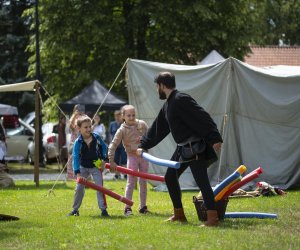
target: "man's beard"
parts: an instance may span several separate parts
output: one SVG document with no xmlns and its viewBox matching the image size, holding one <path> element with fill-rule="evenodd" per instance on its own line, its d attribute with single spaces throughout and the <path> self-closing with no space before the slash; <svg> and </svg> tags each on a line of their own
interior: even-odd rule
<svg viewBox="0 0 300 250">
<path fill-rule="evenodd" d="M 159 92 L 159 97 L 161 100 L 165 100 L 166 99 L 166 95 L 163 91 L 159 89 L 158 94 Z"/>
</svg>

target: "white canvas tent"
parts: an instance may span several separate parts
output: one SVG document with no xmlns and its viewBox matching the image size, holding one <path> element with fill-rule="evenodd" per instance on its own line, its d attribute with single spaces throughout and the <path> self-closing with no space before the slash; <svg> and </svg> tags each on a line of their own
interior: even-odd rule
<svg viewBox="0 0 300 250">
<path fill-rule="evenodd" d="M 234 171 L 239 165 L 244 164 L 247 168 L 247 173 L 261 166 L 265 173 L 246 186 L 253 186 L 258 181 L 265 181 L 271 184 L 285 188 L 300 185 L 300 67 L 279 66 L 262 69 L 250 66 L 233 58 L 229 58 L 217 64 L 191 66 L 167 64 L 129 59 L 127 65 L 129 102 L 137 108 L 138 118 L 145 120 L 150 126 L 164 102 L 159 100 L 155 85 L 153 81 L 155 75 L 161 71 L 170 71 L 175 74 L 178 90 L 188 93 L 196 99 L 198 103 L 208 111 L 215 121 L 223 137 L 224 141 L 218 161 L 208 169 L 211 185 L 216 185 Z M 175 148 L 175 143 L 170 135 L 150 151 L 152 155 L 169 160 Z M 182 189 L 198 189 L 189 170 L 180 177 L 180 182 Z M 151 172 L 158 174 L 164 174 L 167 168 L 152 165 Z"/>
<path fill-rule="evenodd" d="M 225 58 L 219 53 L 215 50 L 212 50 L 208 55 L 199 62 L 196 63 L 200 65 L 205 65 L 218 63 L 225 60 Z"/>
</svg>

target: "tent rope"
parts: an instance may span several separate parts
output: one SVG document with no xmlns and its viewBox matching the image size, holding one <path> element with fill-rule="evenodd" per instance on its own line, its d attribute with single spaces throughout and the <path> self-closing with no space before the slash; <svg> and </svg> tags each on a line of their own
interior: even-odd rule
<svg viewBox="0 0 300 250">
<path fill-rule="evenodd" d="M 100 105 L 94 115 L 93 118 L 94 119 L 97 113 L 98 113 L 106 99 L 108 95 L 111 91 L 116 82 L 121 74 L 123 70 L 127 64 L 129 58 L 127 58 L 121 69 L 118 74 L 110 88 L 106 94 L 104 98 L 100 104 Z M 56 195 L 54 193 L 54 188 L 56 185 L 60 177 L 64 171 L 70 160 L 70 157 L 67 162 L 61 172 L 56 179 L 54 184 L 51 189 L 48 190 L 48 192 L 47 196 L 50 196 L 50 194 Z M 67 118 L 65 113 L 64 113 L 56 102 L 45 89 L 44 86 L 43 88 L 47 94 L 51 99 L 51 101 L 53 100 L 55 104 L 66 118 Z"/>
<path fill-rule="evenodd" d="M 53 102 L 60 111 L 68 121 L 68 117 L 67 116 L 60 107 L 55 100 L 49 93 L 45 88 L 45 87 L 41 85 L 41 86 L 47 95 L 49 96 L 51 102 L 52 100 Z"/>
<path fill-rule="evenodd" d="M 69 162 L 69 158 L 67 162 L 64 166 L 62 170 L 56 179 L 54 184 L 52 188 L 48 190 L 48 192 L 47 196 L 51 196 L 49 195 L 52 194 L 55 196 L 54 190 L 53 189 L 60 177 L 64 171 L 66 167 Z M 57 104 L 56 102 L 49 93 L 42 85 L 43 84 L 39 84 L 43 89 L 49 97 L 51 102 L 52 101 L 53 101 L 55 105 L 59 108 L 65 117 L 67 118 L 66 115 L 60 108 Z M 42 97 L 40 93 L 40 91 L 38 92 L 39 94 L 40 104 L 42 108 L 44 105 L 44 103 Z"/>
<path fill-rule="evenodd" d="M 54 184 L 51 189 L 48 190 L 48 195 L 47 193 L 48 198 L 52 193 L 55 197 L 54 188 L 56 185 L 60 177 L 63 173 L 68 164 L 70 160 L 70 157 L 67 162 L 64 166 L 60 173 L 56 179 Z"/>
<path fill-rule="evenodd" d="M 130 58 L 127 58 L 121 69 L 118 74 L 110 88 L 106 94 L 103 100 L 95 113 L 93 117 L 93 120 L 101 108 L 105 101 L 107 97 L 111 91 L 113 87 L 118 79 L 124 68 L 126 66 L 129 59 Z"/>
</svg>

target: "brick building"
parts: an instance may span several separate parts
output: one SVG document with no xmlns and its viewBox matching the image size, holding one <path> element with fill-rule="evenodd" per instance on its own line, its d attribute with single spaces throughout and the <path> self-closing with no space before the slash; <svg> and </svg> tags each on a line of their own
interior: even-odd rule
<svg viewBox="0 0 300 250">
<path fill-rule="evenodd" d="M 300 66 L 300 46 L 250 46 L 252 53 L 250 53 L 246 56 L 244 58 L 244 62 L 251 65 L 259 67 L 264 67 L 268 66 L 281 65 Z"/>
</svg>

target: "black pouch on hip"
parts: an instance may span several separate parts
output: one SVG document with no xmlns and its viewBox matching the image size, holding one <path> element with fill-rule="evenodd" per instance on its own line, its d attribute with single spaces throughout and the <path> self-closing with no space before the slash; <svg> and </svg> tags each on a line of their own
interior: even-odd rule
<svg viewBox="0 0 300 250">
<path fill-rule="evenodd" d="M 199 154 L 203 153 L 204 152 L 206 148 L 206 144 L 204 140 L 202 139 L 201 139 L 197 141 L 190 141 L 187 143 L 183 145 L 181 144 L 179 144 L 180 148 L 180 154 L 183 159 L 197 159 Z"/>
</svg>

